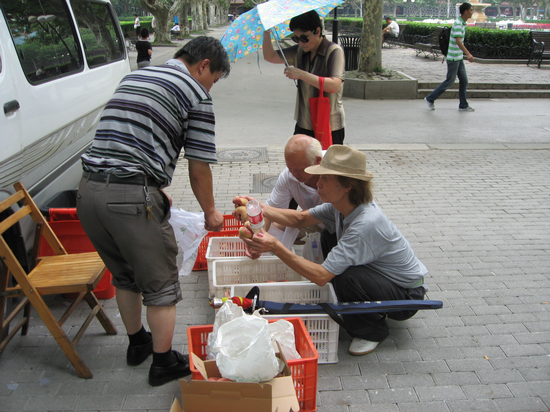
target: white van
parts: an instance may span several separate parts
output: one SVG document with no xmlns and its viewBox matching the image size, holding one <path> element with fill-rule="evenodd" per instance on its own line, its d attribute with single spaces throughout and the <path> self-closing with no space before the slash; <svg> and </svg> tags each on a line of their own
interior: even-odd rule
<svg viewBox="0 0 550 412">
<path fill-rule="evenodd" d="M 12 187 L 14 182 L 21 180 L 40 207 L 59 191 L 75 189 L 82 174 L 80 156 L 91 144 L 102 110 L 122 78 L 130 72 L 130 64 L 118 20 L 109 0 L 0 0 L 0 152 L 0 188 Z"/>
</svg>

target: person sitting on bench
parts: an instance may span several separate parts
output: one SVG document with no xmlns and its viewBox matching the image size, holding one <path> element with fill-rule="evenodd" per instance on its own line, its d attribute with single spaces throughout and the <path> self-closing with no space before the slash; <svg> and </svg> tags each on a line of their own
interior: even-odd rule
<svg viewBox="0 0 550 412">
<path fill-rule="evenodd" d="M 262 208 L 265 218 L 285 226 L 300 228 L 320 223 L 326 225 L 320 237 L 325 261 L 321 264 L 311 262 L 295 254 L 283 246 L 278 240 L 261 229 L 250 239 L 241 237 L 245 243 L 247 257 L 254 258 L 265 252 L 272 252 L 294 271 L 320 286 L 332 281 L 339 302 L 398 300 L 423 300 L 427 288 L 424 284 L 424 276 L 428 273 L 426 267 L 415 255 L 409 243 L 373 199 L 371 180 L 375 175 L 366 170 L 366 154 L 347 146 L 335 145 L 329 147 L 320 164 L 307 167 L 305 173 L 319 176 L 317 187 L 323 204 L 304 211 L 275 208 L 262 203 Z M 342 316 L 346 327 L 353 339 L 348 352 L 353 355 L 364 355 L 375 350 L 378 344 L 390 334 L 385 319 L 406 320 L 415 315 L 416 309 L 403 311 Z"/>
<path fill-rule="evenodd" d="M 387 25 L 382 31 L 382 44 L 387 39 L 391 37 L 396 38 L 399 36 L 400 29 L 398 24 L 394 21 L 393 21 L 391 17 L 387 16 L 386 15 L 385 20 Z"/>
</svg>

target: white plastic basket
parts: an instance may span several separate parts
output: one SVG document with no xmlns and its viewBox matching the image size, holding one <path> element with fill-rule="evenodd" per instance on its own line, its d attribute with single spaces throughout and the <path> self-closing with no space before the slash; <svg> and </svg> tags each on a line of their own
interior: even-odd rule
<svg viewBox="0 0 550 412">
<path fill-rule="evenodd" d="M 223 259 L 215 260 L 211 263 L 213 268 L 212 277 L 215 297 L 222 297 L 229 296 L 231 286 L 238 284 L 245 284 L 251 286 L 269 283 L 311 284 L 312 283 L 291 269 L 278 258 L 261 258 L 254 260 L 246 258 Z"/>
<path fill-rule="evenodd" d="M 302 319 L 319 354 L 318 364 L 338 363 L 338 351 L 339 325 L 327 314 L 293 314 L 263 315 L 268 319 L 278 319 L 292 317 L 298 317 Z M 260 290 L 260 300 L 265 300 L 283 303 L 336 303 L 337 299 L 332 284 L 328 284 L 322 287 L 312 283 L 299 285 L 286 283 L 287 284 L 268 283 L 266 284 L 258 285 Z M 249 291 L 252 285 L 236 285 L 231 287 L 231 296 L 239 296 L 244 297 Z"/>
<path fill-rule="evenodd" d="M 209 297 L 217 296 L 215 292 L 215 288 L 213 282 L 213 262 L 216 260 L 228 260 L 232 259 L 251 260 L 245 256 L 245 243 L 238 237 L 212 237 L 209 241 L 205 255 L 208 270 L 209 292 Z M 278 258 L 270 253 L 264 253 L 258 260 L 270 259 L 274 259 L 278 260 Z"/>
</svg>

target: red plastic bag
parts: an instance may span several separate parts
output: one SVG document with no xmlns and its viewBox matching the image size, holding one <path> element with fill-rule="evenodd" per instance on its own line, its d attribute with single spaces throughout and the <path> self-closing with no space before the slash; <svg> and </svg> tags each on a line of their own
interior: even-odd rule
<svg viewBox="0 0 550 412">
<path fill-rule="evenodd" d="M 319 97 L 309 98 L 310 111 L 315 138 L 320 141 L 323 150 L 325 150 L 332 145 L 332 138 L 330 122 L 330 111 L 331 113 L 330 101 L 328 97 L 324 97 L 323 91 L 324 85 L 324 77 L 319 77 L 320 90 L 319 91 Z"/>
</svg>

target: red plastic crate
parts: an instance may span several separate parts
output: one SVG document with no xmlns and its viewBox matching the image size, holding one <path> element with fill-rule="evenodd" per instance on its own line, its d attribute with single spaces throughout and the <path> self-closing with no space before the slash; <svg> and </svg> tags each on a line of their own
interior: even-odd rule
<svg viewBox="0 0 550 412">
<path fill-rule="evenodd" d="M 318 354 L 302 319 L 298 318 L 285 318 L 293 324 L 297 351 L 303 359 L 289 360 L 288 364 L 292 373 L 294 383 L 301 412 L 311 412 L 316 410 L 317 381 L 318 361 Z M 189 353 L 194 353 L 202 359 L 206 360 L 206 348 L 209 333 L 213 331 L 213 325 L 188 327 L 187 330 Z M 203 380 L 203 377 L 193 364 L 192 357 L 189 357 L 190 367 L 192 374 L 191 379 L 199 380 Z M 274 319 L 268 321 L 271 323 L 278 320 Z"/>
<path fill-rule="evenodd" d="M 49 208 L 49 222 L 58 221 L 79 220 L 77 213 L 77 208 Z"/>
<path fill-rule="evenodd" d="M 48 223 L 58 238 L 68 254 L 91 252 L 95 250 L 90 240 L 86 234 L 79 220 L 64 220 L 62 221 L 51 221 Z M 112 274 L 107 270 L 94 290 L 94 293 L 98 299 L 109 299 L 115 296 L 116 288 L 111 284 Z M 40 243 L 39 252 L 39 256 L 51 256 L 55 254 L 47 242 L 42 238 Z M 67 298 L 72 299 L 76 298 L 77 294 L 64 294 Z"/>
<path fill-rule="evenodd" d="M 210 238 L 215 237 L 233 237 L 238 236 L 238 231 L 242 224 L 239 220 L 232 215 L 224 215 L 224 224 L 220 232 L 210 232 L 204 237 L 199 246 L 197 258 L 193 267 L 193 271 L 203 270 L 207 270 L 207 261 L 205 256 Z"/>
</svg>

